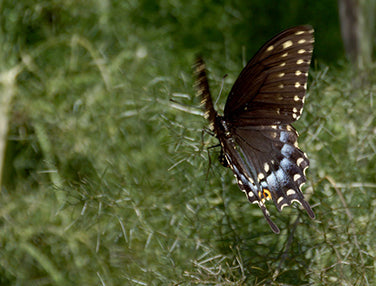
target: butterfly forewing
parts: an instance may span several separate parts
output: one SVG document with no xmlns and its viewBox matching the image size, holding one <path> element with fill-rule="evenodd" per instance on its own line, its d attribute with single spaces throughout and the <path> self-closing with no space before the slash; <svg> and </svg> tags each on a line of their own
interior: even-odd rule
<svg viewBox="0 0 376 286">
<path fill-rule="evenodd" d="M 225 106 L 224 117 L 234 125 L 286 124 L 297 120 L 301 115 L 307 83 L 308 71 L 311 59 L 314 39 L 312 26 L 299 26 L 287 30 L 276 36 L 266 43 L 248 63 L 239 76 L 231 90 Z"/>
<path fill-rule="evenodd" d="M 305 200 L 300 188 L 306 180 L 305 171 L 309 165 L 309 161 L 305 153 L 298 148 L 297 140 L 298 136 L 296 130 L 289 124 L 299 119 L 302 111 L 307 84 L 308 71 L 311 59 L 313 44 L 313 29 L 309 26 L 299 26 L 284 31 L 273 38 L 262 47 L 243 69 L 231 90 L 226 103 L 223 117 L 218 115 L 214 108 L 211 98 L 203 60 L 199 58 L 196 62 L 197 87 L 212 129 L 219 140 L 222 148 L 221 152 L 228 163 L 224 165 L 231 168 L 237 180 L 239 188 L 246 194 L 249 201 L 258 204 L 271 228 L 274 232 L 278 233 L 279 229 L 272 221 L 265 204 L 265 200 L 272 200 L 279 211 L 296 201 L 303 205 L 310 217 L 314 219 L 314 214 L 310 206 Z"/>
</svg>

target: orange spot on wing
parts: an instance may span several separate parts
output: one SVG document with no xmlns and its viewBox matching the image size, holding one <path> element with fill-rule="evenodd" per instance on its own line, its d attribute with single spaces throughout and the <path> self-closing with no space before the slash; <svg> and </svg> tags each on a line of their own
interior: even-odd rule
<svg viewBox="0 0 376 286">
<path fill-rule="evenodd" d="M 262 201 L 263 203 L 265 200 L 269 200 L 272 199 L 271 193 L 268 189 L 264 188 L 263 190 L 258 192 L 258 195 L 259 197 Z"/>
</svg>

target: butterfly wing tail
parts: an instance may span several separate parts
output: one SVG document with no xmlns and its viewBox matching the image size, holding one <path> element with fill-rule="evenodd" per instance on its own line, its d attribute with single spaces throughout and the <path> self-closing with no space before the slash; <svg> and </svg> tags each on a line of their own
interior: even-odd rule
<svg viewBox="0 0 376 286">
<path fill-rule="evenodd" d="M 277 225 L 272 221 L 269 213 L 264 204 L 259 204 L 259 205 L 262 211 L 264 216 L 270 227 L 274 233 L 279 234 L 280 232 L 280 231 Z"/>
</svg>

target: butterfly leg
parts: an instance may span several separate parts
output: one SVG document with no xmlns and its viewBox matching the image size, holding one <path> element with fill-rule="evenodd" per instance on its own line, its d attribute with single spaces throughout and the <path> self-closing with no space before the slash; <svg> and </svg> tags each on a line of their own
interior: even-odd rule
<svg viewBox="0 0 376 286">
<path fill-rule="evenodd" d="M 208 163 L 208 168 L 206 174 L 206 179 L 207 181 L 208 177 L 211 165 L 211 161 L 210 150 L 212 149 L 220 146 L 220 144 L 216 144 L 218 145 L 213 145 L 206 148 L 207 150 L 209 165 Z"/>
</svg>

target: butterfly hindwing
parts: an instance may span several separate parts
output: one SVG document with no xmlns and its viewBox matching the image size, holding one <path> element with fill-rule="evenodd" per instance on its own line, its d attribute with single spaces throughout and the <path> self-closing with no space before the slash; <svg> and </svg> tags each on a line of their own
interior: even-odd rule
<svg viewBox="0 0 376 286">
<path fill-rule="evenodd" d="M 223 153 L 227 161 L 227 166 L 232 170 L 237 181 L 239 187 L 246 195 L 250 203 L 256 203 L 260 208 L 265 218 L 273 231 L 273 232 L 278 233 L 280 232 L 279 228 L 277 227 L 271 219 L 270 214 L 266 207 L 265 202 L 264 194 L 268 191 L 264 189 L 261 181 L 257 179 L 257 167 L 255 168 L 249 164 L 248 159 L 235 143 L 233 138 L 225 138 L 221 137 L 220 141 Z"/>
<path fill-rule="evenodd" d="M 258 182 L 254 185 L 259 186 L 255 195 L 267 188 L 270 194 L 268 198 L 273 200 L 278 210 L 282 210 L 284 206 L 291 205 L 292 202 L 296 201 L 303 205 L 307 211 L 311 218 L 315 217 L 312 210 L 304 201 L 304 197 L 300 189 L 303 184 L 306 180 L 305 175 L 305 170 L 309 165 L 309 161 L 305 154 L 298 148 L 297 141 L 297 134 L 294 128 L 289 125 L 279 125 L 281 126 L 245 127 L 236 129 L 233 134 L 233 137 L 238 146 L 239 151 L 245 159 L 246 167 L 250 170 L 253 175 L 253 181 Z"/>
</svg>

